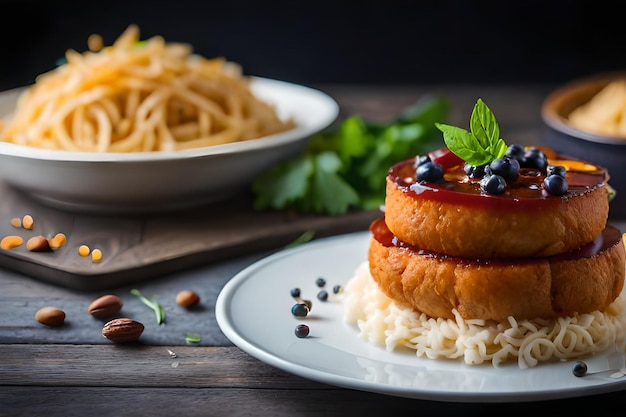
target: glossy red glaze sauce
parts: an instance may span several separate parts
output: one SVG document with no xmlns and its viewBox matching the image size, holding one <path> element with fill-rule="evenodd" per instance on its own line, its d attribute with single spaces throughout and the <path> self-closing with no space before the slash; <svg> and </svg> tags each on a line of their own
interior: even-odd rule
<svg viewBox="0 0 626 417">
<path fill-rule="evenodd" d="M 379 218 L 371 223 L 370 228 L 373 238 L 377 240 L 382 246 L 391 247 L 405 248 L 414 252 L 418 255 L 443 260 L 454 260 L 457 264 L 476 265 L 509 265 L 513 262 L 518 263 L 524 263 L 541 262 L 547 259 L 553 261 L 574 260 L 584 258 L 590 258 L 619 244 L 621 244 L 622 232 L 618 229 L 610 225 L 606 227 L 604 231 L 591 242 L 584 246 L 576 250 L 546 258 L 504 259 L 469 259 L 449 256 L 444 254 L 423 250 L 400 240 L 389 230 L 383 218 Z"/>
<path fill-rule="evenodd" d="M 428 182 L 416 182 L 415 158 L 399 162 L 390 168 L 388 176 L 398 189 L 417 199 L 424 199 L 464 206 L 477 206 L 516 210 L 525 209 L 539 209 L 548 205 L 557 205 L 571 198 L 604 186 L 608 178 L 606 169 L 589 163 L 560 156 L 548 149 L 541 148 L 547 154 L 550 165 L 563 165 L 567 168 L 566 179 L 569 191 L 563 196 L 550 195 L 543 188 L 544 174 L 534 169 L 522 168 L 516 181 L 507 185 L 505 192 L 499 195 L 492 195 L 480 191 L 480 179 L 469 179 L 464 170 L 464 161 L 446 148 L 442 148 L 429 154 L 433 162 L 441 164 L 444 168 L 444 180 L 436 183 Z"/>
</svg>

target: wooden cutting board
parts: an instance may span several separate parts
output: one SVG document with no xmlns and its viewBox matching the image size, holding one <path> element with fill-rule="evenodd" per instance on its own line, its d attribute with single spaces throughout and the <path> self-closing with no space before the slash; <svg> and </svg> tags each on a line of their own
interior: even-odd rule
<svg viewBox="0 0 626 417">
<path fill-rule="evenodd" d="M 307 231 L 314 231 L 314 238 L 366 230 L 372 220 L 381 215 L 379 211 L 358 212 L 343 216 L 325 216 L 303 215 L 290 212 L 257 212 L 253 210 L 251 196 L 241 196 L 225 202 L 178 212 L 127 216 L 100 216 L 67 212 L 44 206 L 0 181 L 0 238 L 10 235 L 22 236 L 25 244 L 9 250 L 0 248 L 0 267 L 14 270 L 40 280 L 79 290 L 103 290 L 144 280 L 254 251 L 279 249 L 292 242 Z M 34 252 L 26 250 L 26 242 L 30 237 L 40 235 L 49 237 L 61 232 L 67 236 L 66 245 L 51 252 Z M 103 260 L 94 263 L 90 256 L 80 257 L 77 250 L 81 244 L 103 251 Z M 33 230 L 11 226 L 11 219 L 29 214 L 34 218 Z"/>
</svg>

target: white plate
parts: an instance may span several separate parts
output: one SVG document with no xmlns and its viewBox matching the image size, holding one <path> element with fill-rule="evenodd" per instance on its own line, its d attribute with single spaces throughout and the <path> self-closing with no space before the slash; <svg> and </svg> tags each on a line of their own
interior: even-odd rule
<svg viewBox="0 0 626 417">
<path fill-rule="evenodd" d="M 39 201 L 59 208 L 87 212 L 139 212 L 169 210 L 221 200 L 239 191 L 257 175 L 279 162 L 295 155 L 303 149 L 309 137 L 327 127 L 336 119 L 339 109 L 337 103 L 325 93 L 308 87 L 253 76 L 251 86 L 257 96 L 274 104 L 281 117 L 293 117 L 297 127 L 286 132 L 257 139 L 208 147 L 172 152 L 99 153 L 52 151 L 0 142 L 0 178 L 13 186 L 26 192 Z M 0 93 L 0 118 L 14 111 L 17 96 L 22 90 L 18 89 Z"/>
<path fill-rule="evenodd" d="M 344 285 L 353 275 L 357 266 L 365 260 L 370 236 L 369 231 L 318 240 L 274 254 L 254 264 L 242 271 L 226 284 L 217 299 L 216 316 L 220 328 L 233 343 L 252 356 L 271 365 L 296 375 L 320 382 L 347 388 L 412 398 L 457 402 L 497 402 L 542 400 L 589 395 L 619 390 L 626 388 L 626 378 L 614 379 L 608 370 L 624 368 L 624 354 L 605 354 L 586 359 L 590 372 L 584 377 L 575 377 L 572 373 L 573 361 L 541 364 L 534 368 L 520 369 L 515 362 L 497 369 L 490 365 L 472 366 L 460 362 L 423 359 L 415 356 L 414 352 L 387 352 L 384 348 L 370 344 L 359 338 L 357 329 L 344 321 L 342 306 L 332 291 L 334 285 Z M 297 320 L 291 313 L 291 307 L 295 302 L 289 293 L 294 286 L 302 289 L 302 297 L 313 302 L 311 313 L 305 319 Z M 319 289 L 314 282 L 319 276 L 325 278 L 329 297 L 325 303 L 315 297 Z M 308 338 L 296 338 L 294 331 L 298 322 L 309 325 L 311 332 Z"/>
</svg>

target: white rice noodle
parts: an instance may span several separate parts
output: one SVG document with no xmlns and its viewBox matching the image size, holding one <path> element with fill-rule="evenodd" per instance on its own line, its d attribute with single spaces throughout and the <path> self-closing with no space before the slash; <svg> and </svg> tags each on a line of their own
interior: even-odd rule
<svg viewBox="0 0 626 417">
<path fill-rule="evenodd" d="M 455 319 L 434 319 L 408 308 L 398 306 L 391 299 L 381 292 L 370 274 L 368 262 L 364 262 L 356 269 L 355 274 L 345 286 L 343 300 L 345 319 L 350 323 L 358 326 L 360 337 L 369 342 L 383 346 L 389 351 L 402 347 L 413 349 L 418 357 L 434 359 L 462 359 L 466 364 L 475 365 L 489 362 L 495 367 L 508 361 L 516 360 L 520 368 L 534 367 L 541 362 L 575 358 L 604 351 L 614 347 L 621 351 L 625 351 L 626 321 L 626 296 L 623 292 L 605 311 L 547 320 L 540 319 L 517 321 L 511 316 L 504 323 L 477 319 L 465 320 L 454 310 Z"/>
</svg>

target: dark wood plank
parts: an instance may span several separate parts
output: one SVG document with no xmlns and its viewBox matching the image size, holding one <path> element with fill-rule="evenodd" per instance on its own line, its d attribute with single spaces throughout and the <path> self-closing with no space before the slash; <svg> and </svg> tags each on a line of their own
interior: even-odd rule
<svg viewBox="0 0 626 417">
<path fill-rule="evenodd" d="M 0 354 L 4 358 L 0 365 L 0 415 L 92 415 L 96 409 L 99 415 L 285 415 L 373 415 L 397 411 L 414 412 L 417 408 L 421 414 L 446 413 L 469 415 L 486 412 L 532 412 L 542 410 L 549 405 L 558 406 L 561 411 L 597 410 L 601 406 L 617 406 L 626 404 L 626 397 L 620 392 L 560 400 L 514 403 L 461 403 L 408 399 L 342 388 L 310 381 L 287 373 L 260 362 L 234 347 L 229 348 L 118 346 L 30 345 L 0 345 Z M 175 358 L 169 355 L 168 348 L 177 353 Z"/>
<path fill-rule="evenodd" d="M 247 195 L 217 204 L 178 212 L 154 214 L 146 216 L 96 216 L 66 212 L 41 205 L 0 182 L 0 236 L 17 235 L 27 241 L 30 237 L 40 235 L 50 237 L 62 231 L 67 237 L 67 245 L 52 252 L 30 252 L 24 245 L 10 250 L 0 250 L 0 266 L 21 272 L 38 279 L 79 290 L 104 290 L 142 281 L 174 272 L 247 253 L 284 246 L 306 232 L 314 232 L 316 238 L 336 234 L 365 230 L 373 219 L 381 214 L 377 211 L 357 212 L 342 216 L 307 215 L 298 213 L 273 211 L 257 212 L 253 210 L 251 197 Z M 34 230 L 16 229 L 8 223 L 12 217 L 20 217 L 29 213 L 35 220 Z M 102 250 L 104 256 L 101 262 L 93 263 L 90 257 L 78 256 L 78 247 L 83 244 Z"/>
<path fill-rule="evenodd" d="M 117 386 L 132 387 L 194 387 L 198 388 L 235 387 L 247 388 L 262 387 L 269 389 L 301 389 L 324 388 L 323 384 L 296 377 L 257 360 L 235 347 L 169 346 L 147 346 L 139 344 L 117 345 L 26 344 L 1 344 L 0 350 L 3 360 L 0 364 L 1 384 L 7 386 L 60 386 L 113 387 Z M 31 358 L 24 363 L 26 357 Z"/>
<path fill-rule="evenodd" d="M 140 283 L 119 287 L 109 291 L 79 291 L 48 283 L 14 272 L 4 271 L 0 274 L 0 285 L 2 292 L 0 299 L 0 311 L 4 311 L 0 323 L 0 343 L 27 343 L 110 344 L 100 333 L 106 320 L 97 320 L 87 313 L 88 305 L 96 298 L 106 293 L 118 294 L 124 304 L 120 315 L 140 321 L 146 326 L 140 342 L 147 345 L 185 345 L 185 333 L 196 333 L 202 336 L 201 346 L 225 346 L 231 344 L 218 327 L 215 317 L 215 302 L 224 284 L 246 266 L 268 255 L 272 251 L 263 251 L 239 257 L 235 260 L 218 261 L 208 266 L 185 270 L 173 275 L 168 275 Z M 45 306 L 54 306 L 66 312 L 66 324 L 60 328 L 48 328 L 35 321 L 34 317 L 37 310 Z M 154 313 L 129 292 L 135 287 L 148 297 L 156 297 L 165 309 L 167 320 L 166 325 L 158 325 Z M 176 294 L 183 289 L 192 289 L 200 295 L 200 305 L 190 310 L 185 309 L 175 303 Z"/>
<path fill-rule="evenodd" d="M 529 415 L 544 415 L 547 409 L 558 410 L 558 415 L 597 415 L 600 410 L 619 409 L 626 404 L 626 399 L 622 393 L 604 394 L 591 397 L 581 397 L 560 401 L 545 401 L 518 403 L 449 403 L 393 397 L 372 393 L 335 388 L 279 390 L 262 388 L 193 388 L 171 387 L 163 388 L 91 387 L 3 387 L 0 391 L 0 415 L 14 417 L 29 416 L 60 416 L 64 417 L 97 415 L 102 416 L 148 416 L 153 417 L 190 416 L 284 416 L 288 417 L 299 416 L 378 416 L 401 415 L 442 416 Z"/>
</svg>

